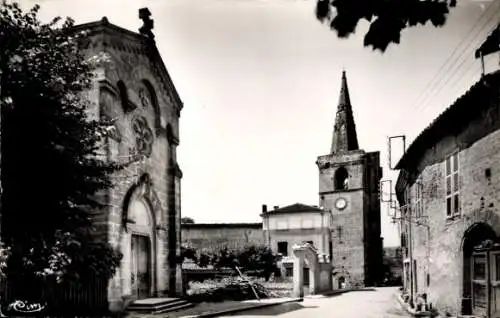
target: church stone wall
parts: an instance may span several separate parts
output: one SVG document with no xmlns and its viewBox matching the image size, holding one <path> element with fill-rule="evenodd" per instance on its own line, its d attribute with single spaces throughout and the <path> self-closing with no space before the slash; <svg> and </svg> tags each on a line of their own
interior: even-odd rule
<svg viewBox="0 0 500 318">
<path fill-rule="evenodd" d="M 110 63 L 103 64 L 98 71 L 97 89 L 91 92 L 91 96 L 98 106 L 95 115 L 115 120 L 114 135 L 104 147 L 104 154 L 108 160 L 127 164 L 126 168 L 113 175 L 114 187 L 106 194 L 109 205 L 107 213 L 107 227 L 101 227 L 101 231 L 106 231 L 108 241 L 113 247 L 122 250 L 127 243 L 127 233 L 126 229 L 129 198 L 134 187 L 140 183 L 143 176 L 148 176 L 150 191 L 144 195 L 153 216 L 151 244 L 153 254 L 152 283 L 153 294 L 161 295 L 180 291 L 181 287 L 169 286 L 169 273 L 171 269 L 167 260 L 170 251 L 168 241 L 167 230 L 170 223 L 175 222 L 172 228 L 177 229 L 180 219 L 180 196 L 175 192 L 180 192 L 180 187 L 173 184 L 178 168 L 176 162 L 176 147 L 178 143 L 178 127 L 180 106 L 174 96 L 172 90 L 158 74 L 159 62 L 153 60 L 147 55 L 144 42 L 139 41 L 136 36 L 105 30 L 100 34 L 91 38 L 86 48 L 88 56 L 103 51 L 111 58 Z M 131 265 L 126 251 L 122 251 L 125 256 L 117 273 L 110 283 L 109 292 L 110 306 L 112 310 L 121 310 L 131 296 L 125 287 L 130 279 Z M 128 101 L 124 104 L 118 85 L 119 80 L 125 84 Z M 177 240 L 173 254 L 179 254 L 179 244 Z M 169 192 L 170 185 L 175 190 Z M 175 235 L 178 241 L 180 235 Z"/>
</svg>

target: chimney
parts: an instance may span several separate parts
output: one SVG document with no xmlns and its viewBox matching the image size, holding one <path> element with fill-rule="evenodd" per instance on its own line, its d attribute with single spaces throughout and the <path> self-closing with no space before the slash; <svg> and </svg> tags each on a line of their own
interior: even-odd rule
<svg viewBox="0 0 500 318">
<path fill-rule="evenodd" d="M 268 205 L 264 204 L 262 206 L 262 213 L 266 213 L 267 211 L 267 206 Z"/>
</svg>

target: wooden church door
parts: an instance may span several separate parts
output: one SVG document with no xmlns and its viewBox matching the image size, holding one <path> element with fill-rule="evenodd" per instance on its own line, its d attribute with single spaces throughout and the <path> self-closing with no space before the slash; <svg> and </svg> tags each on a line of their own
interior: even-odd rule
<svg viewBox="0 0 500 318">
<path fill-rule="evenodd" d="M 150 297 L 151 278 L 150 273 L 150 261 L 149 263 L 150 253 L 149 239 L 147 236 L 137 235 L 133 235 L 131 244 L 132 250 L 132 286 L 133 294 L 137 295 L 137 298 L 140 299 Z"/>
</svg>

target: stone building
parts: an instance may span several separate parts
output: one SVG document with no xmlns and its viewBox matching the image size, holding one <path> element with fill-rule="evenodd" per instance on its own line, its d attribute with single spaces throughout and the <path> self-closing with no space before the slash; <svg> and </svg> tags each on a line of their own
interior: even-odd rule
<svg viewBox="0 0 500 318">
<path fill-rule="evenodd" d="M 181 225 L 181 231 L 182 243 L 197 250 L 204 250 L 210 252 L 216 252 L 225 247 L 232 249 L 240 249 L 250 245 L 265 245 L 264 233 L 262 227 L 262 223 L 185 223 Z"/>
<path fill-rule="evenodd" d="M 182 292 L 182 278 L 177 260 L 180 254 L 180 181 L 182 174 L 176 159 L 176 149 L 179 143 L 179 117 L 183 105 L 157 49 L 151 29 L 152 23 L 148 9 L 140 9 L 140 16 L 145 22 L 139 34 L 111 24 L 104 16 L 100 21 L 74 26 L 74 32 L 89 32 L 80 45 L 86 56 L 93 56 L 103 52 L 111 59 L 96 70 L 97 77 L 93 88 L 88 95 L 95 108 L 88 111 L 96 118 L 108 117 L 114 120 L 114 137 L 109 139 L 103 147 L 105 160 L 127 163 L 128 167 L 114 176 L 115 185 L 106 195 L 110 207 L 98 216 L 98 233 L 124 255 L 115 277 L 109 282 L 108 291 L 109 308 L 114 311 L 123 309 L 130 300 L 166 295 L 175 296 Z"/>
<path fill-rule="evenodd" d="M 381 280 L 382 248 L 379 189 L 379 182 L 382 176 L 382 169 L 379 165 L 379 152 L 366 152 L 359 147 L 345 71 L 342 75 L 340 96 L 334 126 L 331 149 L 330 153 L 317 158 L 317 163 L 319 170 L 319 186 L 320 206 L 331 213 L 332 259 L 336 283 L 334 285 L 344 283 L 348 286 L 363 286 L 376 284 Z"/>
<path fill-rule="evenodd" d="M 498 317 L 500 307 L 500 255 L 497 244 L 500 226 L 500 72 L 496 71 L 484 76 L 428 126 L 412 143 L 396 166 L 400 171 L 396 186 L 397 199 L 401 208 L 401 234 L 404 262 L 404 289 L 413 304 L 419 295 L 425 293 L 429 302 L 443 314 L 459 315 L 473 313 L 478 316 Z"/>
<path fill-rule="evenodd" d="M 330 222 L 330 214 L 320 208 L 303 204 L 297 203 L 288 206 L 282 207 L 275 206 L 273 210 L 268 211 L 266 205 L 263 205 L 262 213 L 264 237 L 267 245 L 276 253 L 281 254 L 282 258 L 279 265 L 282 269 L 284 276 L 292 276 L 293 268 L 293 258 L 292 246 L 306 242 L 314 246 L 319 252 L 327 255 L 331 255 Z M 308 264 L 305 264 L 305 268 L 308 268 Z"/>
</svg>

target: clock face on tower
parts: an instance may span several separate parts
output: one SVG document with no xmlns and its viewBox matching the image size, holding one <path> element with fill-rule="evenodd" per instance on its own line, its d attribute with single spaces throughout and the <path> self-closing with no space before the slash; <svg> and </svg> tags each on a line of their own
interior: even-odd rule
<svg viewBox="0 0 500 318">
<path fill-rule="evenodd" d="M 347 200 L 344 198 L 338 198 L 335 202 L 335 207 L 339 210 L 344 210 L 347 205 Z"/>
</svg>

